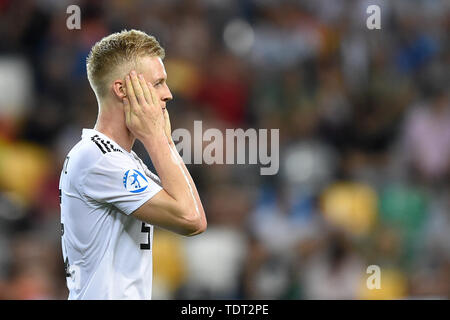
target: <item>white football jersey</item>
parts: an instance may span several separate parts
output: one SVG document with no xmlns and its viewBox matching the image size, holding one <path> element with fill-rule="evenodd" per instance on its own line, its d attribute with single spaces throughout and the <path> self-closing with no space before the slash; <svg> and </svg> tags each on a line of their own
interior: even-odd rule
<svg viewBox="0 0 450 320">
<path fill-rule="evenodd" d="M 133 151 L 129 153 L 105 135 L 93 129 L 83 129 L 82 140 L 73 147 L 67 156 L 61 174 L 59 186 L 60 190 L 62 249 L 66 272 L 66 278 L 69 291 L 69 299 L 151 299 L 152 281 L 152 252 L 153 226 L 145 223 L 131 216 L 132 213 L 162 189 L 160 180 L 155 174 L 151 173 L 142 161 Z"/>
</svg>

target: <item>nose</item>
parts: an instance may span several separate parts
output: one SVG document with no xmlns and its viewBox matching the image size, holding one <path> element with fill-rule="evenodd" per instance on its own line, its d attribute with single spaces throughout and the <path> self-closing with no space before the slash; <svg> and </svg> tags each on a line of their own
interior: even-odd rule
<svg viewBox="0 0 450 320">
<path fill-rule="evenodd" d="M 165 89 L 164 92 L 162 96 L 162 101 L 167 102 L 173 99 L 173 97 L 170 90 L 167 85 L 167 84 L 164 85 Z"/>
</svg>

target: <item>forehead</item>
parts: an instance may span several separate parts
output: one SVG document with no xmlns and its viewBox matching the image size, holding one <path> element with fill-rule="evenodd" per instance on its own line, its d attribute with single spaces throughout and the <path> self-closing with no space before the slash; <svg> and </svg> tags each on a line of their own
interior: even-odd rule
<svg viewBox="0 0 450 320">
<path fill-rule="evenodd" d="M 150 80 L 155 80 L 163 78 L 167 78 L 167 74 L 162 60 L 160 57 L 144 57 L 140 59 L 140 70 L 144 75 L 144 77 Z"/>
</svg>

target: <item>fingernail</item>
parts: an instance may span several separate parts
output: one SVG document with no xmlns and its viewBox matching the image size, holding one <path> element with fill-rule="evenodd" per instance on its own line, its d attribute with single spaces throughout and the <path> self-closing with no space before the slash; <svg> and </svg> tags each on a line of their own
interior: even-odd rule
<svg viewBox="0 0 450 320">
<path fill-rule="evenodd" d="M 127 80 L 130 80 L 130 76 L 128 74 L 126 77 Z"/>
<path fill-rule="evenodd" d="M 131 73 L 131 75 L 135 76 L 136 75 L 136 71 L 134 70 L 132 70 Z"/>
<path fill-rule="evenodd" d="M 141 74 L 139 74 L 139 78 L 142 79 L 143 79 L 143 75 Z"/>
</svg>

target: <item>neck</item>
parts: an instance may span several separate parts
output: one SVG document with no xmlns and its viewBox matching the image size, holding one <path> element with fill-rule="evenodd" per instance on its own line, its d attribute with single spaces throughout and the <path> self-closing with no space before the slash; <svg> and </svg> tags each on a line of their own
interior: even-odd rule
<svg viewBox="0 0 450 320">
<path fill-rule="evenodd" d="M 135 139 L 133 135 L 126 126 L 125 119 L 123 112 L 119 112 L 118 107 L 114 106 L 101 105 L 99 109 L 99 113 L 97 119 L 94 129 L 100 132 L 108 137 L 118 144 L 121 147 L 128 152 L 131 152 Z"/>
</svg>

